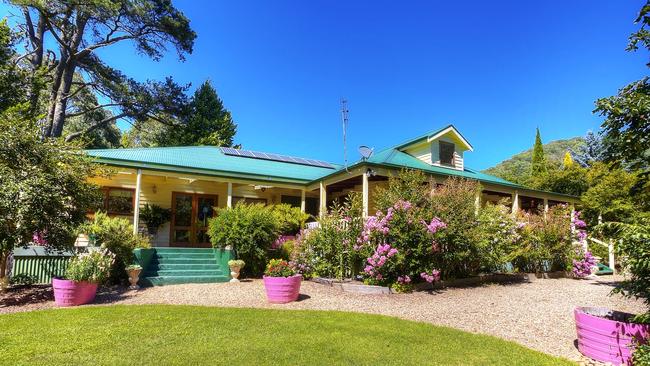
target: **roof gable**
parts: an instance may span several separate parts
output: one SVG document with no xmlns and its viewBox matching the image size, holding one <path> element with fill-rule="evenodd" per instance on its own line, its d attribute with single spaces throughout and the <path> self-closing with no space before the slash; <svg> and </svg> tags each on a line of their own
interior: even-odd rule
<svg viewBox="0 0 650 366">
<path fill-rule="evenodd" d="M 394 149 L 400 150 L 404 150 L 409 148 L 415 146 L 425 143 L 429 143 L 443 136 L 448 136 L 450 137 L 461 146 L 465 147 L 466 150 L 473 151 L 473 147 L 462 134 L 458 131 L 454 125 L 450 124 L 450 125 L 414 138 L 394 147 Z"/>
</svg>

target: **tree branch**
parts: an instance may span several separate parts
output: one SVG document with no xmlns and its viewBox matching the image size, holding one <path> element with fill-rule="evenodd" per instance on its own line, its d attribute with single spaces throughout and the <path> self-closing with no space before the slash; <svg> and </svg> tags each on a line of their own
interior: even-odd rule
<svg viewBox="0 0 650 366">
<path fill-rule="evenodd" d="M 107 103 L 109 104 L 98 105 L 86 110 L 79 112 L 72 113 L 68 114 L 66 114 L 66 118 L 79 116 L 84 114 L 89 113 L 102 108 L 115 106 L 119 106 L 122 104 L 118 103 Z"/>
<path fill-rule="evenodd" d="M 77 138 L 93 131 L 103 126 L 116 120 L 127 116 L 126 112 L 121 114 L 114 116 L 109 117 L 104 119 L 89 127 L 85 130 L 72 133 L 68 135 L 65 139 L 66 142 L 69 142 Z"/>
</svg>

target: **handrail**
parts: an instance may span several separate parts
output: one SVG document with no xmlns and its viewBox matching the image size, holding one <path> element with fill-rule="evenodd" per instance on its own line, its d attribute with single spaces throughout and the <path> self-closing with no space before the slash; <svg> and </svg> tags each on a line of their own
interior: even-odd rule
<svg viewBox="0 0 650 366">
<path fill-rule="evenodd" d="M 615 274 L 616 274 L 615 262 L 614 243 L 613 241 L 608 242 L 604 242 L 598 239 L 588 236 L 587 235 L 587 239 L 592 241 L 593 242 L 606 247 L 608 248 L 608 256 L 609 266 L 612 270 L 614 275 Z"/>
</svg>

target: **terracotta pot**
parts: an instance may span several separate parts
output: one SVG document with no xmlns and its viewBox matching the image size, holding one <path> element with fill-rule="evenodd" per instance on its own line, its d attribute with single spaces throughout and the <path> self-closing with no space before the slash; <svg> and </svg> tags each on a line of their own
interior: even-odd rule
<svg viewBox="0 0 650 366">
<path fill-rule="evenodd" d="M 129 289 L 137 289 L 139 288 L 138 284 L 139 278 L 139 274 L 141 273 L 142 269 L 130 269 L 132 270 L 127 270 L 127 272 L 129 279 L 130 285 Z"/>
<path fill-rule="evenodd" d="M 55 300 L 56 305 L 61 307 L 74 306 L 85 304 L 92 302 L 95 298 L 97 290 L 97 283 L 81 282 L 74 282 L 76 281 L 57 279 L 52 279 L 52 283 Z"/>
<path fill-rule="evenodd" d="M 578 349 L 584 355 L 595 360 L 603 362 L 610 362 L 616 365 L 630 365 L 634 342 L 646 342 L 650 334 L 650 325 L 627 322 L 633 315 L 603 308 L 589 307 L 579 307 L 574 310 L 578 341 Z"/>
<path fill-rule="evenodd" d="M 230 266 L 230 274 L 232 278 L 230 281 L 231 282 L 240 282 L 238 279 L 238 278 L 240 274 L 241 267 L 237 266 Z"/>
<path fill-rule="evenodd" d="M 286 303 L 294 301 L 298 299 L 302 279 L 302 275 L 298 274 L 290 277 L 270 277 L 264 276 L 263 279 L 266 291 L 268 301 L 272 303 Z"/>
</svg>

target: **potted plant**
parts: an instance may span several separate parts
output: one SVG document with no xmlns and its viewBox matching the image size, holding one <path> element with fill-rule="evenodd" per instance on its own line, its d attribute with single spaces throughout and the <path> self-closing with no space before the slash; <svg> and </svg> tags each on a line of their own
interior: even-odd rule
<svg viewBox="0 0 650 366">
<path fill-rule="evenodd" d="M 108 250 L 93 251 L 77 255 L 69 260 L 64 279 L 53 278 L 52 283 L 56 306 L 75 306 L 92 302 L 95 298 L 98 285 L 103 282 L 108 278 L 115 256 Z"/>
<path fill-rule="evenodd" d="M 154 204 L 150 205 L 146 203 L 142 208 L 140 212 L 140 219 L 146 224 L 149 235 L 155 235 L 159 227 L 170 220 L 171 214 L 171 209 L 166 209 Z"/>
<path fill-rule="evenodd" d="M 228 260 L 228 265 L 230 269 L 230 273 L 232 278 L 229 282 L 240 282 L 238 278 L 240 274 L 240 270 L 245 266 L 245 262 L 242 260 Z"/>
<path fill-rule="evenodd" d="M 137 284 L 139 280 L 139 276 L 142 270 L 141 266 L 137 264 L 132 264 L 128 266 L 127 265 L 126 270 L 130 284 L 129 289 L 131 289 L 135 290 L 139 288 L 138 284 Z"/>
<path fill-rule="evenodd" d="M 578 349 L 583 355 L 602 362 L 609 362 L 617 365 L 644 364 L 650 353 L 648 342 L 650 338 L 650 311 L 644 314 L 634 315 L 602 308 L 579 307 L 575 309 L 574 313 L 578 338 Z M 606 237 L 619 239 L 617 246 L 617 250 L 620 256 L 626 258 L 625 266 L 630 275 L 612 291 L 628 297 L 641 298 L 646 304 L 650 304 L 650 294 L 647 289 L 650 288 L 650 257 L 646 254 L 650 252 L 650 220 L 645 219 L 637 224 L 607 223 L 599 225 L 596 229 Z"/>
<path fill-rule="evenodd" d="M 302 279 L 302 275 L 297 273 L 295 270 L 287 261 L 279 259 L 271 259 L 267 266 L 263 278 L 268 301 L 272 303 L 286 303 L 294 301 L 298 299 Z"/>
</svg>

